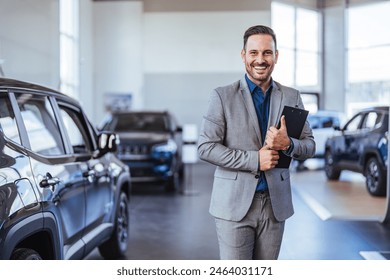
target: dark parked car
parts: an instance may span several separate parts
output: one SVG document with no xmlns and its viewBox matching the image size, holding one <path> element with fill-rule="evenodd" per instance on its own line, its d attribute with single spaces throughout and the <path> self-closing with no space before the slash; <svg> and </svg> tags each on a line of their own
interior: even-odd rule
<svg viewBox="0 0 390 280">
<path fill-rule="evenodd" d="M 130 188 L 130 176 L 128 168 L 114 154 L 117 142 L 115 133 L 97 132 L 85 115 L 78 102 L 59 92 L 37 85 L 15 80 L 0 78 L 0 259 L 82 259 L 97 246 L 103 257 L 110 259 L 121 258 L 127 249 L 129 220 L 128 207 Z"/>
<path fill-rule="evenodd" d="M 112 131 L 119 135 L 120 142 L 117 153 L 119 158 L 130 167 L 132 175 L 132 182 L 136 183 L 149 182 L 163 182 L 167 191 L 171 191 L 178 190 L 181 179 L 183 175 L 182 150 L 182 129 L 178 124 L 174 116 L 169 111 L 134 111 L 130 112 L 118 112 L 107 115 L 101 126 L 102 130 Z"/>
<path fill-rule="evenodd" d="M 386 185 L 388 164 L 388 138 L 389 116 L 389 106 L 375 107 L 366 109 L 359 112 L 350 119 L 337 135 L 327 140 L 325 148 L 325 172 L 328 179 L 335 180 L 339 179 L 342 170 L 348 170 L 358 172 L 365 176 L 367 189 L 370 194 L 376 196 L 386 196 Z"/>
</svg>

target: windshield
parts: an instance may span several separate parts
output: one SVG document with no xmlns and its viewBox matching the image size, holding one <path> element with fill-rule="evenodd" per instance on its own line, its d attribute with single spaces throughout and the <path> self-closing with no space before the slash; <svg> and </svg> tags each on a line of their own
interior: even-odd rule
<svg viewBox="0 0 390 280">
<path fill-rule="evenodd" d="M 103 129 L 118 132 L 128 132 L 132 131 L 143 132 L 164 132 L 168 131 L 168 124 L 166 115 L 157 113 L 133 113 L 129 114 L 122 114 L 113 116 L 111 122 L 107 123 Z"/>
</svg>

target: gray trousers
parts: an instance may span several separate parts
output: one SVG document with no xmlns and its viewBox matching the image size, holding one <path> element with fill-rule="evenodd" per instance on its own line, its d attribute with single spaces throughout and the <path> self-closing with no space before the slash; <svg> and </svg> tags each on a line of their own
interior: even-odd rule
<svg viewBox="0 0 390 280">
<path fill-rule="evenodd" d="M 220 252 L 220 258 L 224 260 L 249 260 L 253 259 L 264 260 L 276 260 L 279 254 L 283 235 L 285 222 L 280 222 L 275 219 L 268 193 L 256 193 L 251 206 L 246 216 L 239 222 L 230 221 L 216 218 L 215 220 Z"/>
</svg>

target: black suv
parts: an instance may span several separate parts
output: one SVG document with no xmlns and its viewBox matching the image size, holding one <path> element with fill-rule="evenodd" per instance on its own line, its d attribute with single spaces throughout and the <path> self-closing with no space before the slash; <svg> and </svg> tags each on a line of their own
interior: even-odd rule
<svg viewBox="0 0 390 280">
<path fill-rule="evenodd" d="M 376 196 L 386 196 L 386 186 L 388 163 L 388 138 L 389 116 L 389 106 L 383 106 L 364 109 L 352 117 L 341 130 L 338 135 L 330 138 L 326 141 L 325 150 L 325 172 L 328 179 L 335 180 L 339 179 L 341 170 L 348 170 L 358 172 L 365 176 L 367 189 L 370 194 Z"/>
<path fill-rule="evenodd" d="M 37 85 L 15 80 L 0 78 L 0 259 L 82 259 L 97 246 L 103 257 L 110 259 L 121 258 L 127 249 L 129 220 L 128 205 L 130 190 L 130 174 L 128 169 L 113 153 L 116 149 L 117 140 L 115 134 L 102 132 L 98 133 L 88 120 L 80 106 L 75 100 L 59 92 Z"/>
<path fill-rule="evenodd" d="M 169 111 L 133 111 L 131 112 L 117 112 L 108 114 L 102 123 L 101 128 L 106 131 L 112 131 L 118 134 L 120 141 L 117 153 L 118 157 L 130 167 L 132 175 L 132 182 L 165 182 L 165 187 L 167 191 L 179 190 L 181 179 L 183 175 L 182 150 L 182 128 L 178 124 L 174 116 Z"/>
</svg>

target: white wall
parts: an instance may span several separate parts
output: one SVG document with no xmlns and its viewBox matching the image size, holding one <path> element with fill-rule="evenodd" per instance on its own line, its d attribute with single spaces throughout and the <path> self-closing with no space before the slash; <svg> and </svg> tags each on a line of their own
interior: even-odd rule
<svg viewBox="0 0 390 280">
<path fill-rule="evenodd" d="M 143 94 L 145 99 L 145 107 L 149 109 L 167 109 L 173 112 L 182 124 L 191 123 L 200 125 L 208 104 L 209 94 L 213 88 L 231 83 L 243 77 L 245 69 L 240 54 L 243 43 L 243 34 L 248 27 L 258 24 L 270 24 L 270 9 L 254 11 L 210 11 L 144 12 L 144 30 L 143 52 L 145 73 Z"/>
<path fill-rule="evenodd" d="M 188 12 L 144 13 L 144 65 L 145 73 L 172 73 L 183 72 L 187 73 L 200 72 L 235 72 L 244 70 L 240 56 L 240 52 L 242 48 L 242 37 L 245 31 L 249 26 L 257 24 L 270 24 L 270 14 L 267 12 L 255 11 L 257 12 Z"/>
<path fill-rule="evenodd" d="M 0 59 L 5 60 L 2 66 L 6 77 L 20 79 L 45 85 L 53 88 L 58 89 L 59 85 L 59 17 L 58 9 L 59 5 L 57 0 L 0 0 Z"/>
<path fill-rule="evenodd" d="M 94 105 L 93 121 L 98 122 L 104 117 L 104 96 L 111 93 L 120 94 L 133 94 L 133 107 L 142 107 L 142 99 L 141 95 L 143 75 L 142 62 L 142 48 L 141 41 L 143 5 L 141 1 L 115 1 L 111 2 L 93 2 L 93 40 L 94 52 L 93 57 L 94 65 L 93 69 L 94 89 L 92 102 Z"/>
</svg>

